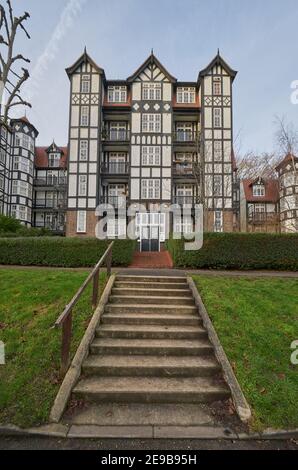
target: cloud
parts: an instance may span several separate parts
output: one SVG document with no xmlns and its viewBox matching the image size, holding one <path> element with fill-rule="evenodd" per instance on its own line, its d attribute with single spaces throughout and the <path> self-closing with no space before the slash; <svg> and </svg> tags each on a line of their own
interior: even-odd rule
<svg viewBox="0 0 298 470">
<path fill-rule="evenodd" d="M 63 39 L 74 25 L 76 19 L 82 10 L 83 6 L 89 0 L 69 0 L 66 6 L 62 12 L 59 20 L 45 49 L 38 59 L 31 73 L 27 88 L 24 94 L 27 100 L 31 100 L 37 93 L 39 89 L 41 81 L 49 68 L 50 64 L 54 61 L 59 51 L 59 45 Z"/>
</svg>

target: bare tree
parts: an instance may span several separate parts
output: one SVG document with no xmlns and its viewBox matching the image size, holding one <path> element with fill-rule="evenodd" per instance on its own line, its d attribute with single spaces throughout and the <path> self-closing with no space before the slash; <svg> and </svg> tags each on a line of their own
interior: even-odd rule
<svg viewBox="0 0 298 470">
<path fill-rule="evenodd" d="M 18 17 L 14 16 L 11 1 L 7 0 L 7 8 L 5 9 L 3 5 L 0 5 L 0 99 L 1 107 L 4 111 L 1 109 L 1 115 L 3 114 L 3 120 L 7 123 L 9 110 L 13 107 L 18 105 L 27 106 L 31 108 L 31 104 L 23 100 L 20 93 L 21 87 L 29 78 L 29 73 L 27 69 L 23 67 L 15 68 L 20 62 L 30 63 L 30 60 L 21 54 L 14 54 L 14 45 L 18 30 L 21 29 L 29 40 L 30 36 L 25 27 L 24 24 L 30 16 L 28 12 L 26 12 L 21 16 Z M 4 93 L 5 89 L 8 93 L 8 97 L 6 105 L 4 107 L 3 105 Z"/>
<path fill-rule="evenodd" d="M 276 133 L 275 135 L 278 148 L 278 152 L 283 159 L 287 154 L 296 155 L 298 148 L 298 131 L 290 121 L 290 123 L 286 121 L 285 117 L 280 117 L 276 116 L 275 119 Z"/>
<path fill-rule="evenodd" d="M 256 155 L 254 152 L 250 151 L 245 154 L 237 156 L 237 162 L 238 174 L 241 179 L 262 177 L 265 178 L 272 178 L 276 177 L 276 173 L 275 168 L 281 159 L 274 153 L 263 153 L 260 155 Z"/>
</svg>

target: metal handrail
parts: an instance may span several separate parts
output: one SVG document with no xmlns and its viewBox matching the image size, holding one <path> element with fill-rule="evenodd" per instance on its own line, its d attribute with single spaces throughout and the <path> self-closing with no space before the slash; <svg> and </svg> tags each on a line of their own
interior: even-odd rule
<svg viewBox="0 0 298 470">
<path fill-rule="evenodd" d="M 112 257 L 112 253 L 114 242 L 112 242 L 92 271 L 76 293 L 70 302 L 65 308 L 54 324 L 53 328 L 57 328 L 62 326 L 61 349 L 61 374 L 64 375 L 69 367 L 70 361 L 70 350 L 72 335 L 72 313 L 73 309 L 92 280 L 93 280 L 92 305 L 92 308 L 95 309 L 98 303 L 99 285 L 99 275 L 100 269 L 104 263 L 106 263 L 107 275 L 111 276 Z"/>
</svg>

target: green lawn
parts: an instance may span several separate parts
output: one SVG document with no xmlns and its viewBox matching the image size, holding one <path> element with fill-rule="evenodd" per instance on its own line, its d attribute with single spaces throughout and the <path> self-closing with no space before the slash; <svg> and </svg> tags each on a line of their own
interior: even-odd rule
<svg viewBox="0 0 298 470">
<path fill-rule="evenodd" d="M 254 418 L 252 425 L 255 429 L 263 429 L 267 427 L 280 428 L 298 428 L 298 366 L 292 365 L 290 361 L 292 341 L 298 340 L 298 280 L 292 279 L 249 279 L 213 276 L 206 276 L 193 276 L 228 357 L 232 365 L 244 393 L 253 410 Z"/>
<path fill-rule="evenodd" d="M 11 423 L 26 427 L 43 423 L 48 420 L 49 412 L 60 384 L 59 370 L 61 330 L 50 329 L 54 322 L 87 276 L 88 272 L 34 269 L 30 270 L 18 270 L 0 269 L 0 339 L 5 343 L 6 365 L 0 367 L 0 423 Z M 75 351 L 85 331 L 92 313 L 90 300 L 91 290 L 91 285 L 84 294 L 74 311 L 72 354 Z M 102 274 L 100 283 L 104 285 L 106 275 Z"/>
</svg>

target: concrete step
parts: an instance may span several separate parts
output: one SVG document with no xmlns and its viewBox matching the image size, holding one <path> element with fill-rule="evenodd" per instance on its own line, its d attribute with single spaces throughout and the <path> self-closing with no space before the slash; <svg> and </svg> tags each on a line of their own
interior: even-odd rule
<svg viewBox="0 0 298 470">
<path fill-rule="evenodd" d="M 123 305 L 115 304 L 107 304 L 105 308 L 105 312 L 110 313 L 114 313 L 123 314 L 127 313 L 152 314 L 162 314 L 179 315 L 186 314 L 198 314 L 196 306 L 181 305 L 165 304 L 161 305 L 157 304 L 158 305 L 152 304 L 149 305 L 142 303 L 138 304 L 127 304 Z"/>
<path fill-rule="evenodd" d="M 145 325 L 141 324 L 125 325 L 114 324 L 110 325 L 102 324 L 96 331 L 96 336 L 99 338 L 119 338 L 142 339 L 194 339 L 207 338 L 207 333 L 205 329 L 201 327 L 185 326 L 187 327 L 181 326 Z"/>
<path fill-rule="evenodd" d="M 116 280 L 116 282 L 142 282 L 146 283 L 146 284 L 150 282 L 159 283 L 183 283 L 187 285 L 187 278 L 185 277 L 157 276 L 141 276 L 121 275 L 117 275 Z"/>
<path fill-rule="evenodd" d="M 190 356 L 199 355 L 207 355 L 213 352 L 213 349 L 210 342 L 205 340 L 178 340 L 126 339 L 113 339 L 98 338 L 93 341 L 90 348 L 92 354 L 101 354 L 120 355 L 124 354 L 135 355 L 158 355 L 162 356 L 173 355 L 186 355 Z"/>
<path fill-rule="evenodd" d="M 203 377 L 215 375 L 221 368 L 213 356 L 193 357 L 195 356 L 169 356 L 169 357 L 133 355 L 129 356 L 126 355 L 117 357 L 105 355 L 101 356 L 95 355 L 90 355 L 83 364 L 83 371 L 85 375 L 114 376 L 127 376 L 176 377 L 176 376 L 183 377 L 199 376 Z"/>
<path fill-rule="evenodd" d="M 188 285 L 185 283 L 177 283 L 161 282 L 163 283 L 157 282 L 150 282 L 132 281 L 134 282 L 126 281 L 118 281 L 116 280 L 114 284 L 115 289 L 116 288 L 126 288 L 149 289 L 172 289 L 176 290 L 179 289 L 183 290 L 188 289 Z"/>
<path fill-rule="evenodd" d="M 154 313 L 150 314 L 146 313 L 145 314 L 136 312 L 130 313 L 117 313 L 117 311 L 113 313 L 104 314 L 102 318 L 102 324 L 107 325 L 140 325 L 144 326 L 149 325 L 157 325 L 178 326 L 176 325 L 185 326 L 195 326 L 202 325 L 202 320 L 198 315 L 190 314 L 174 314 Z"/>
<path fill-rule="evenodd" d="M 156 288 L 140 288 L 136 286 L 134 287 L 127 287 L 123 288 L 115 287 L 112 290 L 112 295 L 134 297 L 134 296 L 141 297 L 139 296 L 168 297 L 193 297 L 190 289 L 186 289 Z"/>
<path fill-rule="evenodd" d="M 133 296 L 129 296 L 111 295 L 109 301 L 114 304 L 127 305 L 138 305 L 142 304 L 163 306 L 164 305 L 184 305 L 182 306 L 191 305 L 195 305 L 193 297 L 175 297 L 153 296 L 136 296 L 138 295 Z"/>
<path fill-rule="evenodd" d="M 73 394 L 76 399 L 83 399 L 92 402 L 116 402 L 125 403 L 129 402 L 136 403 L 211 403 L 220 400 L 226 399 L 230 397 L 230 393 L 225 383 L 216 381 L 214 378 L 198 377 L 185 378 L 181 377 L 177 378 L 124 377 L 89 377 L 80 380 L 74 389 Z"/>
</svg>

